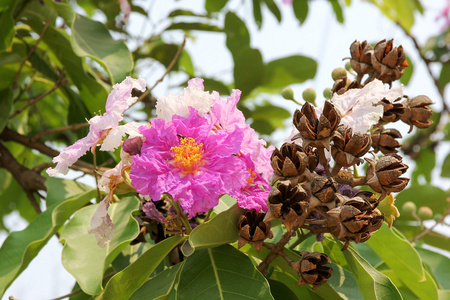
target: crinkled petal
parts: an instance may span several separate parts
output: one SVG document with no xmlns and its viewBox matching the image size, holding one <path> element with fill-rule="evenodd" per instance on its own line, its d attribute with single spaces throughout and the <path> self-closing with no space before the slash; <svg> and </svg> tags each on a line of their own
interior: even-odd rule
<svg viewBox="0 0 450 300">
<path fill-rule="evenodd" d="M 109 131 L 106 137 L 103 141 L 100 150 L 105 151 L 113 151 L 120 146 L 121 143 L 124 136 L 127 134 L 132 138 L 133 137 L 140 136 L 139 127 L 143 126 L 143 124 L 135 122 L 131 122 L 124 125 L 120 125 L 113 128 Z"/>
<path fill-rule="evenodd" d="M 95 234 L 96 239 L 99 247 L 103 248 L 109 243 L 112 238 L 114 234 L 114 225 L 108 213 L 109 203 L 109 194 L 105 199 L 101 201 L 94 214 L 90 221 L 91 229 L 87 232 L 90 234 Z"/>
</svg>

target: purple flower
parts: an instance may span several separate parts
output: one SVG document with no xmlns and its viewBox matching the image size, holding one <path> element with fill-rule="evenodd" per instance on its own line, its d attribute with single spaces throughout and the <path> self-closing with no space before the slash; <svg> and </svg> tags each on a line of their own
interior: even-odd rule
<svg viewBox="0 0 450 300">
<path fill-rule="evenodd" d="M 243 132 L 237 128 L 231 134 L 221 131 L 213 132 L 210 118 L 200 116 L 194 108 L 189 107 L 190 113 L 188 117 L 174 115 L 171 121 L 166 123 L 163 119 L 152 119 L 150 128 L 142 126 L 140 130 L 145 138 L 140 155 L 134 155 L 130 175 L 132 184 L 140 194 L 148 195 L 155 201 L 159 200 L 162 194 L 167 193 L 171 195 L 175 201 L 179 201 L 183 209 L 192 216 L 200 212 L 205 212 L 217 205 L 220 195 L 230 193 L 246 185 L 247 173 L 245 163 L 236 156 L 240 149 L 243 137 Z"/>
<path fill-rule="evenodd" d="M 158 211 L 155 205 L 152 201 L 148 201 L 150 202 L 145 202 L 142 208 L 142 210 L 145 214 L 147 218 L 155 220 L 161 222 L 159 223 L 164 223 L 166 222 L 166 218 Z"/>
</svg>

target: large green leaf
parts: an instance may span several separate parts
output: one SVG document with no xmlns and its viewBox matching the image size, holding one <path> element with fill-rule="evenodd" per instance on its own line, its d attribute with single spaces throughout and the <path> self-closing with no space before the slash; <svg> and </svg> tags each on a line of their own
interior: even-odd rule
<svg viewBox="0 0 450 300">
<path fill-rule="evenodd" d="M 252 0 L 253 15 L 255 22 L 259 29 L 261 28 L 263 18 L 261 10 L 261 4 L 260 0 Z"/>
<path fill-rule="evenodd" d="M 226 44 L 234 58 L 242 49 L 246 49 L 250 47 L 250 36 L 246 26 L 244 22 L 235 14 L 231 12 L 228 12 L 225 17 L 224 30 L 226 37 Z"/>
<path fill-rule="evenodd" d="M 299 299 L 293 291 L 285 284 L 283 282 L 271 279 L 268 279 L 270 286 L 270 290 L 272 295 L 275 300 L 297 300 Z"/>
<path fill-rule="evenodd" d="M 420 1 L 414 0 L 383 0 L 379 1 L 375 0 L 370 1 L 375 4 L 379 8 L 382 13 L 392 20 L 399 23 L 408 33 L 414 23 L 414 16 L 415 10 L 421 11 Z"/>
<path fill-rule="evenodd" d="M 355 277 L 356 282 L 365 300 L 366 299 L 378 299 L 383 300 L 398 299 L 402 299 L 401 295 L 396 287 L 389 278 L 381 273 L 372 266 L 358 253 L 350 247 L 343 253 Z"/>
<path fill-rule="evenodd" d="M 442 67 L 438 80 L 443 89 L 450 81 L 450 63 L 446 62 L 448 63 L 443 64 Z"/>
<path fill-rule="evenodd" d="M 344 17 L 343 13 L 342 8 L 338 0 L 329 0 L 329 1 L 331 4 L 337 20 L 339 23 L 343 23 L 344 21 Z"/>
<path fill-rule="evenodd" d="M 117 255 L 139 234 L 139 227 L 136 220 L 130 214 L 139 208 L 139 201 L 134 197 L 122 199 L 119 203 L 111 204 L 109 210 L 109 214 L 114 224 L 114 235 L 108 245 L 101 249 L 97 244 L 95 235 L 87 233 L 90 229 L 90 221 L 96 210 L 99 205 L 93 205 L 84 208 L 76 212 L 73 217 L 64 228 L 61 234 L 61 238 L 65 243 L 62 253 L 62 263 L 66 270 L 74 276 L 83 291 L 88 294 L 93 295 L 101 293 L 102 289 L 102 281 L 104 272 Z"/>
<path fill-rule="evenodd" d="M 437 288 L 434 281 L 426 280 L 425 273 L 420 256 L 411 244 L 407 241 L 403 235 L 394 228 L 389 228 L 386 222 L 367 242 L 370 246 L 377 254 L 396 274 L 405 284 L 413 292 L 421 299 L 437 299 Z"/>
<path fill-rule="evenodd" d="M 91 188 L 69 198 L 61 198 L 60 201 L 55 203 L 30 223 L 27 228 L 21 231 L 11 233 L 7 238 L 0 249 L 0 283 L 0 296 L 4 293 L 6 289 L 17 276 L 23 271 L 42 248 L 72 214 L 91 200 L 96 194 L 96 190 Z"/>
<path fill-rule="evenodd" d="M 8 121 L 8 118 L 12 111 L 13 105 L 13 94 L 11 88 L 7 88 L 5 89 L 0 91 L 0 95 L 1 93 L 2 97 L 0 100 L 0 132 L 2 132 Z"/>
<path fill-rule="evenodd" d="M 260 85 L 263 81 L 265 70 L 261 54 L 259 50 L 250 48 L 246 48 L 239 51 L 234 57 L 234 70 L 235 88 L 242 90 L 242 98 L 244 98 L 255 88 Z"/>
<path fill-rule="evenodd" d="M 275 17 L 279 23 L 282 19 L 281 13 L 278 7 L 274 1 L 275 0 L 263 0 L 270 11 Z"/>
<path fill-rule="evenodd" d="M 14 33 L 14 25 L 13 12 L 15 4 L 15 0 L 3 0 L 0 9 L 0 52 L 10 50 L 13 41 Z"/>
<path fill-rule="evenodd" d="M 436 164 L 436 153 L 429 148 L 421 148 L 420 153 L 419 151 L 419 156 L 416 160 L 416 167 L 413 172 L 411 176 L 411 185 L 418 185 L 418 177 L 423 176 L 427 183 L 431 183 L 431 174 Z"/>
<path fill-rule="evenodd" d="M 264 277 L 254 266 L 248 257 L 230 245 L 223 245 L 219 247 L 203 249 L 195 252 L 187 258 L 180 274 L 180 281 L 177 290 L 178 299 L 272 299 L 268 282 Z"/>
<path fill-rule="evenodd" d="M 198 226 L 192 231 L 189 237 L 189 242 L 194 249 L 199 249 L 209 247 L 213 247 L 236 241 L 239 237 L 238 224 L 239 217 L 244 211 L 236 204 L 229 209 L 217 215 L 213 219 Z"/>
<path fill-rule="evenodd" d="M 97 112 L 100 110 L 104 110 L 106 100 L 108 93 L 104 86 L 100 83 L 90 74 L 84 69 L 82 59 L 75 54 L 70 43 L 70 37 L 62 30 L 50 26 L 43 37 L 43 41 L 45 42 L 56 57 L 65 68 L 65 73 L 77 87 L 81 98 L 69 97 L 71 101 L 70 105 L 78 107 L 80 112 L 83 112 L 85 106 L 87 107 L 90 113 Z M 43 25 L 39 20 L 30 19 L 26 22 L 37 32 L 42 31 Z M 88 116 L 80 116 L 83 118 Z M 72 103 L 73 101 L 77 103 Z"/>
<path fill-rule="evenodd" d="M 112 277 L 107 283 L 103 292 L 99 297 L 99 299 L 112 299 L 116 300 L 127 299 L 142 285 L 148 277 L 171 250 L 181 242 L 187 238 L 187 236 L 182 237 L 180 236 L 173 236 L 157 244 L 141 255 L 138 259 L 123 270 Z"/>
<path fill-rule="evenodd" d="M 218 26 L 209 24 L 197 22 L 188 23 L 186 22 L 178 22 L 180 23 L 176 23 L 172 24 L 166 28 L 166 32 L 168 30 L 183 30 L 188 31 L 192 30 L 205 31 L 220 32 L 222 31 Z"/>
<path fill-rule="evenodd" d="M 408 55 L 406 58 L 407 64 L 408 62 L 408 67 L 404 69 L 404 72 L 401 78 L 400 77 L 400 82 L 405 85 L 409 85 L 408 84 L 412 76 L 414 70 L 414 66 L 412 62 L 409 57 Z"/>
<path fill-rule="evenodd" d="M 175 285 L 178 281 L 180 270 L 184 263 L 184 262 L 173 266 L 167 269 L 146 281 L 131 297 L 130 300 L 147 300 L 145 299 L 163 300 L 168 299 L 169 294 L 173 291 Z"/>
<path fill-rule="evenodd" d="M 71 41 L 74 52 L 81 57 L 87 56 L 95 60 L 104 67 L 108 74 L 112 83 L 113 84 L 122 81 L 130 73 L 133 68 L 134 63 L 130 52 L 124 42 L 120 40 L 118 41 L 113 39 L 105 25 L 99 22 L 80 15 L 76 14 L 71 28 L 72 30 Z"/>
<path fill-rule="evenodd" d="M 443 164 L 442 162 L 441 172 L 441 176 L 444 177 L 450 178 L 450 152 L 445 158 Z"/>
<path fill-rule="evenodd" d="M 316 73 L 317 63 L 313 59 L 303 56 L 290 56 L 269 62 L 265 67 L 264 88 L 271 89 L 280 90 L 288 85 L 292 84 L 301 83 L 309 79 L 313 79 Z"/>
<path fill-rule="evenodd" d="M 426 206 L 430 207 L 434 213 L 439 213 L 443 214 L 446 209 L 448 204 L 446 198 L 446 193 L 441 189 L 437 187 L 427 184 L 428 185 L 415 185 L 408 188 L 399 193 L 396 198 L 396 206 L 401 207 L 405 202 L 410 201 L 414 202 L 418 206 L 416 207 Z M 399 220 L 414 220 L 412 216 L 404 214 L 400 214 Z M 431 198 L 434 201 L 430 201 Z"/>
<path fill-rule="evenodd" d="M 450 251 L 450 238 L 447 236 L 437 232 L 433 230 L 430 233 L 423 236 L 418 240 L 424 243 L 434 247 L 448 251 Z M 422 233 L 422 232 L 427 229 L 419 226 L 408 225 L 408 222 L 404 222 L 396 221 L 395 226 L 398 229 L 409 239 L 413 239 L 416 236 Z"/>
<path fill-rule="evenodd" d="M 443 289 L 450 290 L 450 282 L 448 278 L 450 267 L 450 258 L 441 254 L 424 248 L 416 247 L 416 249 L 420 255 L 426 265 L 429 266 L 432 272 L 439 283 Z"/>
</svg>

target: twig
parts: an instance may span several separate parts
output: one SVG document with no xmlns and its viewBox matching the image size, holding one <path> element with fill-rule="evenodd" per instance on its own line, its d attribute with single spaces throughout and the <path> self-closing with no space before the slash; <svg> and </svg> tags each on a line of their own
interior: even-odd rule
<svg viewBox="0 0 450 300">
<path fill-rule="evenodd" d="M 135 103 L 130 106 L 130 107 L 143 100 L 146 96 L 150 94 L 153 89 L 161 82 L 162 82 L 167 74 L 171 71 L 175 64 L 178 60 L 186 43 L 187 36 L 185 35 L 181 44 L 176 54 L 167 68 L 164 74 L 156 81 L 152 87 L 147 90 L 140 96 L 139 97 Z"/>
<path fill-rule="evenodd" d="M 415 236 L 409 241 L 412 242 L 413 242 L 421 238 L 426 235 L 430 234 L 437 225 L 441 224 L 450 213 L 450 209 L 448 209 L 446 213 L 432 226 L 423 231 Z"/>
<path fill-rule="evenodd" d="M 53 133 L 58 132 L 73 130 L 81 129 L 82 128 L 87 127 L 91 124 L 87 123 L 81 123 L 79 124 L 74 124 L 62 127 L 50 129 L 42 132 L 36 135 L 31 139 L 36 140 L 37 140 L 42 137 L 49 134 Z"/>
<path fill-rule="evenodd" d="M 50 20 L 47 20 L 41 33 L 39 37 L 36 41 L 32 48 L 25 59 L 22 62 L 15 76 L 14 81 L 12 85 L 12 89 L 14 90 L 16 88 L 18 79 L 23 68 L 25 64 L 30 58 L 37 48 L 38 45 L 42 39 L 50 24 Z"/>
<path fill-rule="evenodd" d="M 25 109 L 41 100 L 53 92 L 58 88 L 63 85 L 67 83 L 67 80 L 63 80 L 59 79 L 59 80 L 55 82 L 54 86 L 48 91 L 42 94 L 35 98 L 31 99 L 22 107 L 17 110 L 8 117 L 8 119 L 11 119 L 25 110 Z"/>
</svg>

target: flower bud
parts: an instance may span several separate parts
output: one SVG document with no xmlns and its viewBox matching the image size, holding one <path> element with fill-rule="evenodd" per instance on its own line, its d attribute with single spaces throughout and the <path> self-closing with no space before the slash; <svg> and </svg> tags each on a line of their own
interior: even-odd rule
<svg viewBox="0 0 450 300">
<path fill-rule="evenodd" d="M 340 79 L 348 77 L 347 76 L 347 72 L 344 68 L 340 67 L 339 68 L 335 68 L 332 72 L 332 78 L 335 82 L 336 81 Z"/>
<path fill-rule="evenodd" d="M 433 213 L 432 209 L 426 206 L 423 206 L 419 208 L 417 212 L 418 217 L 422 220 L 428 220 L 433 218 Z"/>
<path fill-rule="evenodd" d="M 334 269 L 323 265 L 332 263 L 330 259 L 326 254 L 318 252 L 309 253 L 308 251 L 302 251 L 300 254 L 302 255 L 301 260 L 292 264 L 292 268 L 298 273 L 299 277 L 298 286 L 302 286 L 307 284 L 311 284 L 314 289 L 323 284 L 324 284 L 331 275 Z"/>
<path fill-rule="evenodd" d="M 143 141 L 141 137 L 139 136 L 133 138 L 129 138 L 123 141 L 122 148 L 125 152 L 132 156 L 138 154 L 140 155 L 141 153 L 141 149 L 143 145 Z"/>
<path fill-rule="evenodd" d="M 417 207 L 415 203 L 411 201 L 408 201 L 404 203 L 402 207 L 402 213 L 407 216 L 410 216 L 417 212 Z"/>
<path fill-rule="evenodd" d="M 376 154 L 379 150 L 384 154 L 392 153 L 396 153 L 399 151 L 396 149 L 402 146 L 397 139 L 403 138 L 401 134 L 398 130 L 394 129 L 387 129 L 380 127 L 371 133 L 372 143 L 373 150 Z"/>
<path fill-rule="evenodd" d="M 323 95 L 325 98 L 326 99 L 330 99 L 331 97 L 331 88 L 327 88 L 323 90 Z"/>
<path fill-rule="evenodd" d="M 293 91 L 291 87 L 286 87 L 282 90 L 281 94 L 283 98 L 287 100 L 291 100 L 295 101 L 294 96 L 294 95 Z"/>
<path fill-rule="evenodd" d="M 345 69 L 348 71 L 352 70 L 351 63 L 350 61 L 347 61 L 345 65 Z"/>
<path fill-rule="evenodd" d="M 303 91 L 302 96 L 304 100 L 314 105 L 315 103 L 316 95 L 316 91 L 312 88 L 308 88 Z"/>
<path fill-rule="evenodd" d="M 238 223 L 239 233 L 238 248 L 243 247 L 246 243 L 253 244 L 258 252 L 261 250 L 263 243 L 266 238 L 272 238 L 273 236 L 272 232 L 270 228 L 270 223 L 263 222 L 266 213 L 256 213 L 255 209 L 247 210 L 244 214 L 240 216 Z"/>
</svg>

